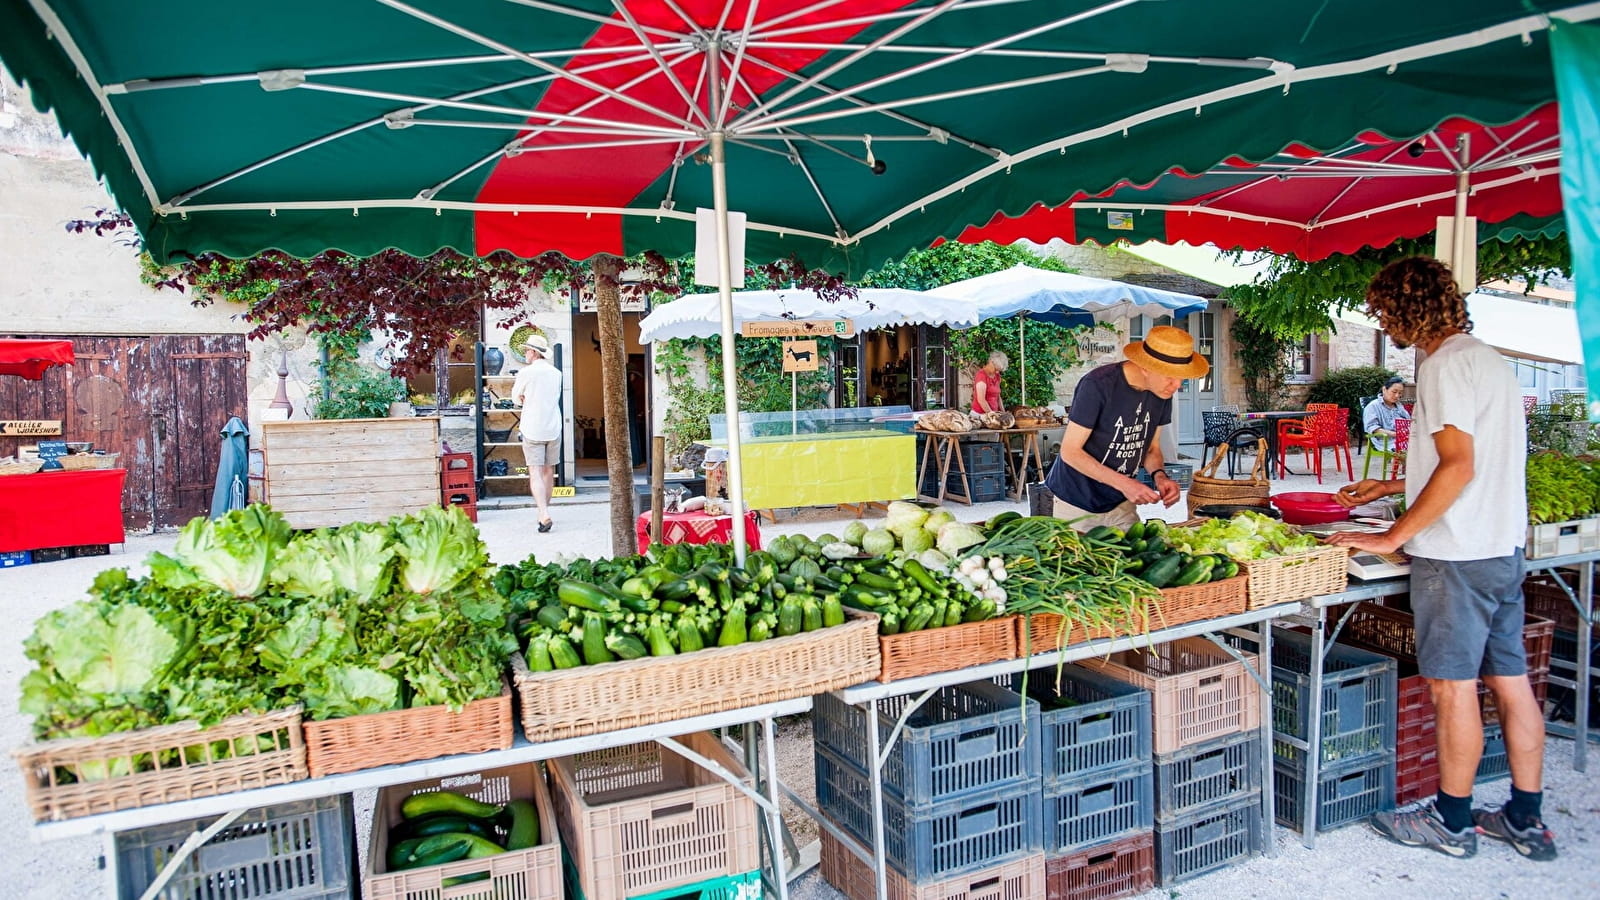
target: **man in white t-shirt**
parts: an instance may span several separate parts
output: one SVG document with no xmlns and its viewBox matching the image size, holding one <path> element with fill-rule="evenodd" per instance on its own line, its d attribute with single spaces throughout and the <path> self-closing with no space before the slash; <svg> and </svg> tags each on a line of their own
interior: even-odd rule
<svg viewBox="0 0 1600 900">
<path fill-rule="evenodd" d="M 553 524 L 549 512 L 560 437 L 563 429 L 560 403 L 563 386 L 562 374 L 546 360 L 551 350 L 544 336 L 534 334 L 521 347 L 530 362 L 517 373 L 512 390 L 512 399 L 522 410 L 520 426 L 525 463 L 528 467 L 531 493 L 539 511 L 538 532 L 549 532 Z"/>
<path fill-rule="evenodd" d="M 1411 557 L 1411 602 L 1415 616 L 1418 671 L 1429 683 L 1436 709 L 1440 785 L 1437 797 L 1406 809 L 1374 815 L 1372 827 L 1390 840 L 1459 857 L 1475 855 L 1479 834 L 1505 842 L 1530 860 L 1551 860 L 1557 855 L 1554 837 L 1541 818 L 1544 722 L 1528 680 L 1524 646 L 1523 553 L 1527 524 L 1525 489 L 1526 435 L 1518 379 L 1500 354 L 1472 335 L 1463 295 L 1445 265 L 1429 257 L 1412 257 L 1390 264 L 1375 277 L 1367 291 L 1367 307 L 1397 346 L 1414 345 L 1427 353 L 1417 370 L 1417 395 L 1404 481 L 1367 480 L 1344 487 L 1336 496 L 1347 508 L 1404 490 L 1407 510 L 1386 534 L 1337 533 L 1329 542 L 1384 554 L 1403 548 Z M 1511 800 L 1502 807 L 1472 809 L 1471 793 L 1484 742 L 1475 682 L 1480 676 L 1492 692 L 1503 724 L 1512 775 Z"/>
</svg>

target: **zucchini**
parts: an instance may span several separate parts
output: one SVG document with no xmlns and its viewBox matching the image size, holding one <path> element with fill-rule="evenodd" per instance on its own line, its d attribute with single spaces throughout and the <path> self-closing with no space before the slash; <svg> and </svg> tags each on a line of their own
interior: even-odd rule
<svg viewBox="0 0 1600 900">
<path fill-rule="evenodd" d="M 901 619 L 899 614 L 895 612 L 885 612 L 880 619 L 880 633 L 884 635 L 892 635 L 900 633 L 901 629 Z"/>
<path fill-rule="evenodd" d="M 837 594 L 828 594 L 823 598 L 821 606 L 824 627 L 832 627 L 844 624 L 845 618 L 842 604 Z"/>
<path fill-rule="evenodd" d="M 1021 514 L 1014 511 L 1007 510 L 1000 513 L 994 516 L 985 523 L 984 527 L 985 531 L 992 531 L 997 529 L 1001 526 L 1013 521 L 1019 520 L 1023 518 Z"/>
<path fill-rule="evenodd" d="M 978 602 L 967 607 L 962 617 L 963 622 L 975 622 L 994 618 L 997 611 L 997 607 L 994 601 L 989 599 L 983 599 Z"/>
<path fill-rule="evenodd" d="M 551 659 L 556 669 L 561 670 L 575 668 L 582 665 L 582 660 L 570 641 L 564 635 L 555 635 L 550 637 L 548 643 Z"/>
<path fill-rule="evenodd" d="M 749 642 L 758 642 L 774 638 L 774 627 L 770 625 L 767 617 L 763 615 L 756 618 L 750 623 L 747 632 L 747 638 Z"/>
<path fill-rule="evenodd" d="M 409 861 L 416 847 L 422 843 L 424 837 L 414 837 L 401 840 L 390 844 L 387 854 L 388 871 L 396 871 L 416 866 Z"/>
<path fill-rule="evenodd" d="M 934 607 L 926 602 L 918 602 L 908 613 L 902 628 L 903 632 L 911 632 L 919 630 L 927 626 L 934 614 Z"/>
<path fill-rule="evenodd" d="M 527 660 L 529 669 L 534 672 L 553 671 L 555 667 L 551 656 L 549 644 L 550 640 L 548 636 L 541 635 L 534 638 L 528 645 Z"/>
<path fill-rule="evenodd" d="M 817 630 L 823 627 L 823 615 L 820 602 L 814 596 L 807 596 L 801 605 L 802 613 L 802 626 L 804 631 L 808 632 Z"/>
<path fill-rule="evenodd" d="M 621 603 L 614 597 L 604 592 L 595 586 L 570 579 L 563 579 L 559 584 L 557 594 L 559 600 L 564 605 L 598 613 L 614 613 L 622 610 Z"/>
<path fill-rule="evenodd" d="M 776 636 L 785 637 L 800 633 L 804 625 L 804 615 L 802 605 L 796 597 L 789 597 L 784 600 L 778 610 Z"/>
<path fill-rule="evenodd" d="M 746 623 L 746 610 L 742 602 L 734 602 L 725 617 L 717 641 L 718 646 L 736 646 L 747 642 L 748 638 Z"/>
<path fill-rule="evenodd" d="M 1183 558 L 1181 554 L 1171 553 L 1147 565 L 1139 577 L 1158 588 L 1163 588 L 1167 586 L 1179 575 L 1183 568 Z"/>
<path fill-rule="evenodd" d="M 607 633 L 603 639 L 605 647 L 622 660 L 638 659 L 646 656 L 649 652 L 642 641 L 632 635 L 619 632 Z"/>
<path fill-rule="evenodd" d="M 862 587 L 882 592 L 883 591 L 894 593 L 902 590 L 903 586 L 899 579 L 867 571 L 863 571 L 856 575 L 856 583 Z"/>
<path fill-rule="evenodd" d="M 680 652 L 687 653 L 702 649 L 704 645 L 703 639 L 698 626 L 690 616 L 680 616 L 677 621 L 678 645 Z"/>
<path fill-rule="evenodd" d="M 560 605 L 542 606 L 535 616 L 536 621 L 541 625 L 551 630 L 558 630 L 567 620 L 567 610 Z"/>
<path fill-rule="evenodd" d="M 664 625 L 658 620 L 653 620 L 646 631 L 649 655 L 658 657 L 676 655 L 677 651 L 673 646 Z"/>
<path fill-rule="evenodd" d="M 957 600 L 951 599 L 947 608 L 945 616 L 942 624 L 947 627 L 961 624 L 963 620 L 963 609 L 961 603 Z"/>
<path fill-rule="evenodd" d="M 604 621 L 598 613 L 590 612 L 585 614 L 583 625 L 583 635 L 581 645 L 584 662 L 591 665 L 614 661 L 617 657 L 606 647 L 606 630 Z"/>
<path fill-rule="evenodd" d="M 507 806 L 513 817 L 506 842 L 506 850 L 511 851 L 527 849 L 538 845 L 540 838 L 540 823 L 537 811 L 533 803 L 527 800 L 513 800 Z"/>
<path fill-rule="evenodd" d="M 414 794 L 402 801 L 401 810 L 402 817 L 408 820 L 430 814 L 445 813 L 483 818 L 490 818 L 502 812 L 503 806 L 482 802 L 453 791 L 439 790 Z"/>
</svg>

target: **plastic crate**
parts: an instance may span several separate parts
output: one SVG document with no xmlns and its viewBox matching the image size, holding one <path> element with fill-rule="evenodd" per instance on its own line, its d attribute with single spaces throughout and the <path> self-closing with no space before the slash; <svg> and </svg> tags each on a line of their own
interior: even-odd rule
<svg viewBox="0 0 1600 900">
<path fill-rule="evenodd" d="M 0 569 L 24 566 L 32 563 L 32 556 L 30 551 L 25 550 L 0 553 Z"/>
<path fill-rule="evenodd" d="M 1600 549 L 1600 518 L 1586 518 L 1569 521 L 1534 525 L 1530 523 L 1525 548 L 1525 559 L 1535 559 L 1591 552 Z"/>
<path fill-rule="evenodd" d="M 1155 875 L 1154 834 L 1147 832 L 1110 843 L 1084 849 L 1066 855 L 1046 858 L 1046 896 L 1050 900 L 1112 900 L 1141 893 L 1153 888 Z"/>
<path fill-rule="evenodd" d="M 479 880 L 451 888 L 451 900 L 562 900 L 561 847 L 552 806 L 543 772 L 537 763 L 526 763 L 381 788 L 374 808 L 363 889 L 366 900 L 436 900 L 450 879 L 479 876 Z M 386 869 L 391 827 L 401 821 L 401 806 L 411 795 L 448 789 L 487 803 L 504 804 L 512 800 L 532 800 L 540 821 L 540 843 L 533 847 L 474 860 L 467 860 L 390 872 Z"/>
<path fill-rule="evenodd" d="M 1200 810 L 1175 822 L 1157 824 L 1155 831 L 1158 885 L 1169 886 L 1226 867 L 1260 853 L 1263 846 L 1260 796 L 1238 799 Z"/>
<path fill-rule="evenodd" d="M 978 474 L 989 473 L 1003 473 L 1006 468 L 1006 445 L 997 441 L 969 441 L 960 443 L 963 459 L 968 473 Z"/>
<path fill-rule="evenodd" d="M 64 560 L 70 558 L 72 550 L 68 547 L 57 547 L 53 548 L 39 548 L 31 551 L 31 559 L 33 563 L 44 563 Z"/>
<path fill-rule="evenodd" d="M 757 870 L 739 875 L 726 876 L 636 896 L 630 896 L 627 900 L 756 900 L 762 896 L 761 872 Z M 564 882 L 569 900 L 589 900 L 580 887 L 578 873 L 569 854 L 562 852 Z"/>
<path fill-rule="evenodd" d="M 964 497 L 975 503 L 997 501 L 1005 496 L 1005 472 L 987 473 L 979 473 L 967 472 L 965 484 L 960 473 L 953 471 L 947 477 L 946 493 Z M 969 484 L 971 489 L 970 496 L 965 492 Z"/>
<path fill-rule="evenodd" d="M 888 797 L 917 808 L 1000 787 L 1037 781 L 1041 770 L 1040 707 L 1035 701 L 1020 702 L 1016 694 L 987 681 L 942 687 L 909 716 L 883 767 L 884 790 Z M 865 710 L 824 692 L 813 699 L 812 726 L 816 742 L 865 775 L 870 769 Z M 912 697 L 902 696 L 885 699 L 878 704 L 880 739 L 887 739 Z"/>
<path fill-rule="evenodd" d="M 1262 785 L 1261 737 L 1254 733 L 1238 733 L 1184 748 L 1171 754 L 1159 754 L 1155 756 L 1156 818 L 1160 821 L 1173 821 L 1201 808 L 1243 796 L 1258 795 Z"/>
<path fill-rule="evenodd" d="M 577 882 L 586 900 L 620 900 L 753 871 L 760 865 L 756 807 L 748 796 L 711 772 L 653 741 L 605 749 L 549 761 L 548 770 L 561 838 L 578 870 Z M 742 778 L 747 772 L 710 732 L 699 732 L 678 738 L 687 748 Z"/>
<path fill-rule="evenodd" d="M 1027 694 L 1039 704 L 1042 741 L 1042 771 L 1047 794 L 1059 783 L 1077 782 L 1091 773 L 1119 769 L 1133 762 L 1149 763 L 1153 750 L 1150 692 L 1078 665 L 1067 665 L 1058 670 L 1040 670 L 1027 674 Z M 1023 674 L 1012 676 L 1013 689 L 1021 690 Z"/>
<path fill-rule="evenodd" d="M 952 799 L 926 808 L 914 809 L 888 798 L 883 802 L 884 844 L 887 862 L 913 883 L 927 884 L 1011 862 L 1040 851 L 1042 845 L 1041 796 L 1037 780 Z M 852 765 L 820 745 L 815 750 L 817 802 L 822 812 L 865 846 L 872 843 L 872 817 L 869 780 Z"/>
<path fill-rule="evenodd" d="M 1395 750 L 1398 700 L 1397 667 L 1394 659 L 1341 644 L 1328 644 L 1322 679 L 1321 761 L 1324 765 Z M 1273 637 L 1273 730 L 1305 742 L 1309 735 L 1311 646 L 1310 636 L 1280 629 Z M 1275 754 L 1283 759 L 1280 748 L 1287 745 L 1275 744 Z"/>
<path fill-rule="evenodd" d="M 1165 643 L 1148 650 L 1131 650 L 1115 653 L 1104 659 L 1092 658 L 1080 664 L 1151 692 L 1154 729 L 1153 751 L 1160 755 L 1221 736 L 1255 729 L 1259 724 L 1259 690 L 1243 664 L 1205 638 L 1193 637 Z M 1254 665 L 1254 655 L 1246 653 L 1245 657 Z"/>
<path fill-rule="evenodd" d="M 1118 771 L 1102 772 L 1088 776 L 1077 783 L 1061 783 L 1046 792 L 1043 799 L 1044 831 L 1044 850 L 1048 854 L 1071 852 L 1151 830 L 1154 822 L 1153 785 L 1154 774 L 1148 762 L 1136 762 Z"/>
<path fill-rule="evenodd" d="M 1482 783 L 1508 777 L 1510 773 L 1509 758 L 1503 730 L 1500 726 L 1489 726 L 1484 728 L 1484 747 L 1475 778 L 1475 783 Z"/>
<path fill-rule="evenodd" d="M 249 810 L 194 851 L 155 897 L 165 900 L 257 898 L 264 900 L 328 900 L 358 898 L 351 795 L 344 794 Z M 115 838 L 119 900 L 138 900 L 193 832 L 205 829 L 217 819 L 212 817 L 117 832 Z"/>
<path fill-rule="evenodd" d="M 1575 596 L 1578 589 L 1578 580 L 1577 572 L 1553 571 L 1530 574 L 1525 580 L 1523 586 L 1526 612 L 1529 616 L 1548 619 L 1554 622 L 1558 631 L 1571 634 L 1576 632 L 1579 617 L 1577 608 L 1567 593 L 1557 584 L 1558 578 L 1566 583 Z M 1600 634 L 1600 623 L 1593 625 L 1594 633 Z"/>
<path fill-rule="evenodd" d="M 110 554 L 110 544 L 91 544 L 89 545 L 79 545 L 68 548 L 69 556 L 73 558 L 80 558 L 105 556 Z"/>
<path fill-rule="evenodd" d="M 1436 746 L 1399 757 L 1396 764 L 1396 806 L 1403 806 L 1436 795 L 1439 784 L 1439 774 Z"/>
<path fill-rule="evenodd" d="M 1321 769 L 1318 773 L 1316 831 L 1322 832 L 1366 819 L 1374 813 L 1395 808 L 1397 781 L 1396 758 L 1392 752 L 1376 757 L 1369 756 Z M 1277 822 L 1299 831 L 1302 827 L 1302 797 L 1305 778 L 1303 751 L 1296 750 L 1293 760 L 1279 759 L 1274 770 L 1275 812 Z"/>
<path fill-rule="evenodd" d="M 891 868 L 887 871 L 886 886 L 888 900 L 1031 900 L 1045 896 L 1045 859 L 1043 854 L 1031 854 L 1018 860 L 940 881 L 919 885 L 909 883 Z M 821 844 L 820 869 L 825 881 L 850 900 L 876 900 L 875 871 L 825 830 L 820 833 Z"/>
</svg>

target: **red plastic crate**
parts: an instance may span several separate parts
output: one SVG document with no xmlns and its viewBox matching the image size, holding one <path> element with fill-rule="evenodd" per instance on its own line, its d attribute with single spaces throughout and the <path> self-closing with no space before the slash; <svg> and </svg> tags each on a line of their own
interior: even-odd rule
<svg viewBox="0 0 1600 900">
<path fill-rule="evenodd" d="M 1155 868 L 1154 837 L 1152 832 L 1046 859 L 1046 897 L 1050 900 L 1108 900 L 1138 894 L 1154 887 Z"/>
</svg>

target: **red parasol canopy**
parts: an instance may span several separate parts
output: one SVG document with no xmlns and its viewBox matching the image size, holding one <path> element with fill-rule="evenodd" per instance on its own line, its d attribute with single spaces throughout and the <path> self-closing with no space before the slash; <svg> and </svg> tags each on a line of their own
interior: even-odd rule
<svg viewBox="0 0 1600 900">
<path fill-rule="evenodd" d="M 14 375 L 30 380 L 40 381 L 46 369 L 54 365 L 72 365 L 75 360 L 72 344 L 69 340 L 19 339 L 0 339 L 0 375 Z"/>
</svg>

